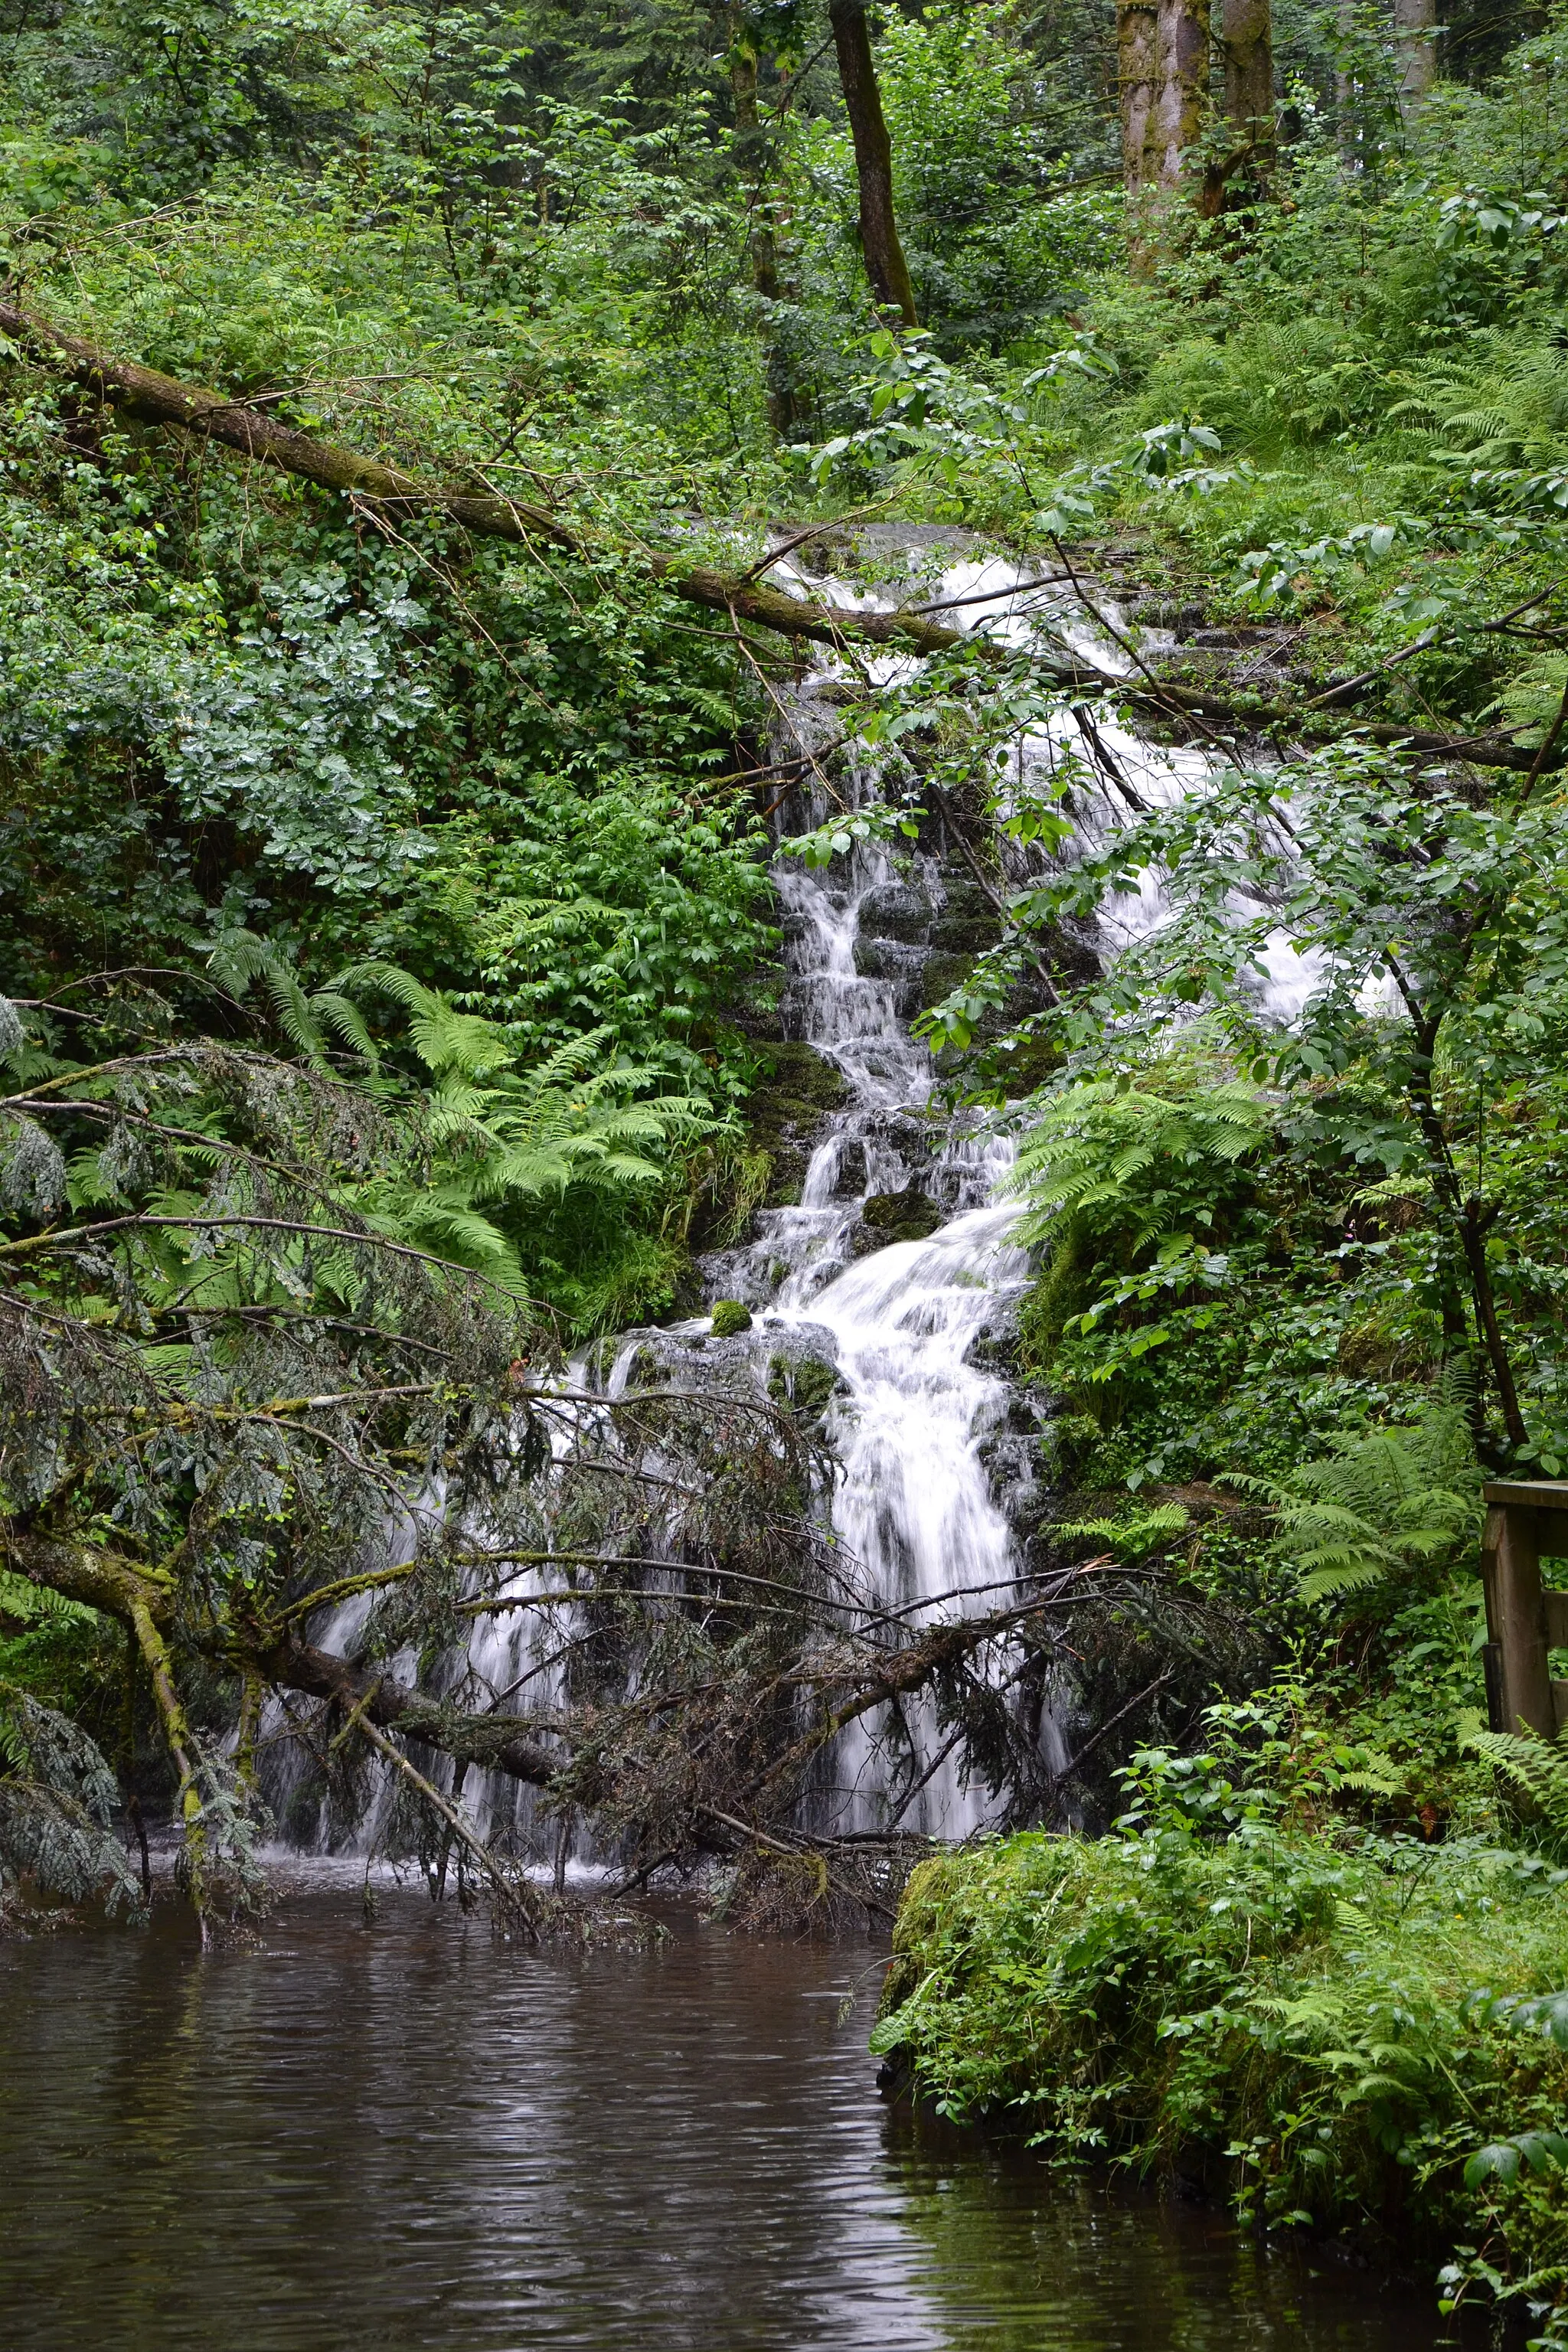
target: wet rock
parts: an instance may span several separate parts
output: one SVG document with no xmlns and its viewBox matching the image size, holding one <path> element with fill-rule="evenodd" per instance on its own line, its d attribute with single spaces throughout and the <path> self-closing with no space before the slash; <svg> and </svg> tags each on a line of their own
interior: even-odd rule
<svg viewBox="0 0 1568 2352">
<path fill-rule="evenodd" d="M 912 986 L 917 983 L 926 954 L 925 949 L 895 940 L 866 936 L 863 932 L 855 942 L 855 968 L 863 976 L 890 981 L 897 985 Z"/>
<path fill-rule="evenodd" d="M 857 1257 L 898 1242 L 918 1241 L 926 1238 L 945 1221 L 942 1206 L 912 1184 L 899 1192 L 872 1195 L 861 1206 L 861 1229 L 853 1243 Z"/>
<path fill-rule="evenodd" d="M 779 1206 L 798 1202 L 811 1151 L 826 1118 L 847 1100 L 848 1090 L 837 1068 L 808 1045 L 784 1041 L 769 1049 L 770 1070 L 754 1091 L 748 1106 L 748 1126 L 752 1144 L 767 1152 L 773 1162 L 765 1205 Z"/>
<path fill-rule="evenodd" d="M 858 923 L 861 936 L 900 941 L 909 945 L 923 944 L 936 912 L 925 893 L 896 880 L 868 890 L 859 902 Z"/>
<path fill-rule="evenodd" d="M 1132 608 L 1130 615 L 1141 626 L 1164 629 L 1182 635 L 1202 626 L 1205 617 L 1205 609 L 1201 604 L 1188 604 L 1156 597 L 1139 601 Z"/>
<path fill-rule="evenodd" d="M 715 1302 L 711 1311 L 711 1332 L 715 1339 L 723 1339 L 737 1336 L 751 1329 L 752 1321 L 751 1310 L 743 1302 L 725 1297 Z"/>
<path fill-rule="evenodd" d="M 833 1192 L 835 1197 L 857 1199 L 866 1191 L 868 1181 L 867 1151 L 864 1140 L 849 1136 L 839 1145 Z"/>
</svg>

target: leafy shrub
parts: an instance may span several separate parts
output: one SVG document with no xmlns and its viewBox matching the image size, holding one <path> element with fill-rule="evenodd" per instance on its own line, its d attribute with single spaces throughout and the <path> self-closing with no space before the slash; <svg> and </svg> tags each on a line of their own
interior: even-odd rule
<svg viewBox="0 0 1568 2352">
<path fill-rule="evenodd" d="M 1499 2283 L 1552 2299 L 1568 2241 L 1568 2186 L 1557 2144 L 1568 2099 L 1568 2056 L 1551 2037 L 1523 2030 L 1543 1997 L 1568 1981 L 1568 1886 L 1538 1858 L 1462 1840 L 1443 1846 L 1314 1837 L 1278 1827 L 1268 1797 L 1232 1783 L 1211 1758 L 1145 1760 L 1141 1802 L 1114 1836 L 1094 1842 L 1026 1834 L 921 1864 L 903 1904 L 875 2048 L 907 2067 L 915 2090 L 948 2116 L 1014 2127 L 1062 2159 L 1110 2155 L 1142 2169 L 1177 2167 L 1226 2189 L 1244 2216 L 1380 2235 L 1392 2227 L 1429 2252 L 1485 2241 Z"/>
</svg>

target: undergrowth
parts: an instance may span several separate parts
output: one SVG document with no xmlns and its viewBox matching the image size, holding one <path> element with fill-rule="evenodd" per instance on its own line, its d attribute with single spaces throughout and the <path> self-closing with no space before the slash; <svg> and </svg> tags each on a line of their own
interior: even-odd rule
<svg viewBox="0 0 1568 2352">
<path fill-rule="evenodd" d="M 1212 1757 L 1144 1752 L 1126 1776 L 1134 1802 L 1113 1835 L 1098 1840 L 1027 1833 L 922 1864 L 905 1899 L 875 2049 L 901 2062 L 917 2093 L 952 2117 L 1019 2130 L 1056 2158 L 1097 2158 L 1194 2179 L 1259 2223 L 1396 2241 L 1407 2254 L 1442 2255 L 1449 2297 L 1485 2290 L 1542 2312 L 1568 2295 L 1568 2142 L 1562 2136 L 1568 2064 L 1568 1876 L 1541 1855 L 1469 1834 L 1439 1844 L 1347 1830 L 1327 1835 L 1283 1820 L 1263 1792 L 1237 1788 Z"/>
</svg>

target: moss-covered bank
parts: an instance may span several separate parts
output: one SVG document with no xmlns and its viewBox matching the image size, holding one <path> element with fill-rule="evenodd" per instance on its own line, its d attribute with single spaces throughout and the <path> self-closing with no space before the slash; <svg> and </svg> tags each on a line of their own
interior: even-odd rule
<svg viewBox="0 0 1568 2352">
<path fill-rule="evenodd" d="M 1445 2293 L 1524 2298 L 1555 2345 L 1568 2294 L 1568 2139 L 1563 2138 L 1568 2070 L 1568 1885 L 1540 1859 L 1460 1839 L 1448 1845 L 1282 1832 L 1255 1817 L 1214 1838 L 1160 1792 L 1125 1830 L 1098 1841 L 1026 1833 L 926 1862 L 910 1881 L 897 1927 L 894 1961 L 874 2042 L 948 2116 L 1019 2130 L 1060 2158 L 1105 2156 L 1196 2180 L 1259 2221 L 1378 2238 L 1414 2261 L 1445 2263 Z"/>
</svg>

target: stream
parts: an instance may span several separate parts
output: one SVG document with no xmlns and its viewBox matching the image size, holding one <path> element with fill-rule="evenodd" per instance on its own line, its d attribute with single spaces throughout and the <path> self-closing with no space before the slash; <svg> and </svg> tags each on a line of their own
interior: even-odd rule
<svg viewBox="0 0 1568 2352">
<path fill-rule="evenodd" d="M 539 2346 L 615 2352 L 1421 2352 L 1442 2342 L 1431 2292 L 1400 2288 L 1322 2252 L 1244 2238 L 1222 2211 L 1055 2178 L 1024 2152 L 910 2122 L 879 2101 L 865 2045 L 881 1965 L 870 1949 L 743 1937 L 674 1909 L 661 1950 L 525 1951 L 421 1893 L 384 1890 L 379 1920 L 363 1924 L 357 1876 L 311 1864 L 249 1944 L 201 1959 L 188 1913 L 161 1902 L 151 1933 L 85 1932 L 0 1946 L 0 2334 L 9 2352 L 526 2352 Z"/>
</svg>

